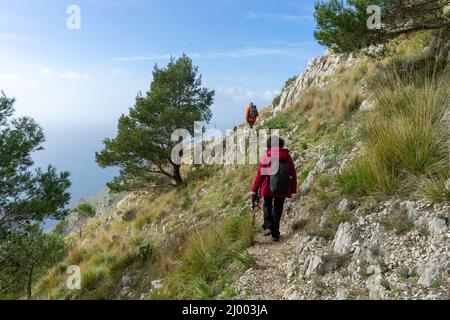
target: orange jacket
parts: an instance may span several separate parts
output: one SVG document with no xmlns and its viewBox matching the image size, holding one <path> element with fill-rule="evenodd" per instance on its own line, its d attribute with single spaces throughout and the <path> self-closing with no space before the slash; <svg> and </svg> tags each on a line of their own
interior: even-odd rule
<svg viewBox="0 0 450 320">
<path fill-rule="evenodd" d="M 246 110 L 246 121 L 249 122 L 256 122 L 258 116 L 258 112 L 257 114 L 257 117 L 253 118 L 251 116 L 251 108 L 249 105 Z"/>
</svg>

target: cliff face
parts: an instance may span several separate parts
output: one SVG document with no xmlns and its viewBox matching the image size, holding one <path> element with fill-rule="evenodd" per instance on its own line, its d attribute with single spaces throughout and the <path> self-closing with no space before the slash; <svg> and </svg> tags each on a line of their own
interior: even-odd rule
<svg viewBox="0 0 450 320">
<path fill-rule="evenodd" d="M 324 56 L 314 58 L 310 60 L 307 67 L 288 87 L 283 90 L 279 104 L 274 106 L 274 112 L 278 113 L 301 99 L 305 91 L 310 87 L 315 86 L 323 88 L 337 79 L 332 77 L 339 68 L 349 68 L 355 65 L 356 61 L 355 57 L 351 55 L 333 54 L 327 51 Z"/>
<path fill-rule="evenodd" d="M 114 207 L 120 201 L 127 195 L 123 193 L 121 194 L 114 194 L 109 191 L 107 187 L 105 189 L 99 192 L 98 194 L 90 196 L 86 196 L 79 200 L 79 204 L 87 203 L 91 205 L 95 209 L 96 213 L 96 218 L 99 218 L 105 214 Z M 65 226 L 63 231 L 66 236 L 79 228 L 79 224 L 78 215 L 75 213 L 71 213 L 66 217 L 65 222 Z"/>
</svg>

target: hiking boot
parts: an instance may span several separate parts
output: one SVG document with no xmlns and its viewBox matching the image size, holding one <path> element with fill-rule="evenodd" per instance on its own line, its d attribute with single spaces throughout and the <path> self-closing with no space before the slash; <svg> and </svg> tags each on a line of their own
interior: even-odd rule
<svg viewBox="0 0 450 320">
<path fill-rule="evenodd" d="M 271 234 L 271 230 L 269 229 L 263 229 L 262 233 L 263 233 L 264 236 L 270 236 Z"/>
<path fill-rule="evenodd" d="M 272 236 L 272 240 L 275 242 L 279 242 L 280 241 L 280 237 L 279 236 L 277 237 Z"/>
</svg>

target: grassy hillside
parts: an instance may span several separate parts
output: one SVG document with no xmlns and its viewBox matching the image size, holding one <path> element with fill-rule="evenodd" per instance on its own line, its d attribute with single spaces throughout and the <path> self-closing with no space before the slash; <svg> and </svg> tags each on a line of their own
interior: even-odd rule
<svg viewBox="0 0 450 320">
<path fill-rule="evenodd" d="M 337 70 L 328 86 L 309 88 L 298 102 L 271 118 L 269 108 L 263 111 L 264 119 L 259 127 L 281 129 L 291 151 L 298 155 L 307 157 L 297 162 L 300 184 L 305 180 L 322 152 L 336 165 L 342 155 L 358 151 L 334 176 L 319 175 L 312 186 L 307 205 L 317 216 L 291 227 L 306 229 L 309 234 L 329 240 L 333 238 L 340 223 L 354 219 L 353 215 L 335 210 L 330 214 L 327 224 L 319 226 L 318 217 L 330 203 L 337 203 L 345 196 L 365 204 L 368 209 L 382 199 L 394 196 L 412 199 L 428 199 L 434 202 L 450 202 L 450 193 L 444 186 L 449 177 L 449 131 L 441 117 L 450 109 L 448 96 L 450 84 L 445 64 L 423 51 L 432 36 L 426 32 L 392 45 L 393 54 L 380 60 L 360 56 L 355 66 Z M 184 174 L 187 178 L 187 187 L 164 193 L 151 192 L 129 195 L 116 209 L 89 223 L 82 240 L 73 235 L 67 238 L 70 250 L 65 259 L 53 268 L 35 287 L 35 297 L 47 299 L 176 299 L 186 298 L 213 299 L 235 298 L 236 294 L 235 284 L 238 277 L 255 263 L 246 250 L 252 244 L 254 233 L 248 195 L 257 167 L 250 165 L 236 166 L 210 166 L 184 167 Z M 68 290 L 65 285 L 66 269 L 70 265 L 78 265 L 82 268 L 81 290 Z M 376 108 L 368 111 L 357 111 L 364 100 L 370 101 Z M 162 288 L 152 281 L 164 279 Z M 311 153 L 317 158 L 307 158 Z M 295 201 L 303 196 L 296 195 Z"/>
</svg>

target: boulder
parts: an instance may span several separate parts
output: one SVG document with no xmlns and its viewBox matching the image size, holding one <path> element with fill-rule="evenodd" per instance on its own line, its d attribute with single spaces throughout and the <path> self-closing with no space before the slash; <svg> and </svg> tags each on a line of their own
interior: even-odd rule
<svg viewBox="0 0 450 320">
<path fill-rule="evenodd" d="M 385 231 L 384 227 L 379 223 L 378 222 L 373 233 L 370 239 L 370 245 L 373 247 L 378 247 L 381 245 L 381 241 L 383 234 L 384 236 Z"/>
<path fill-rule="evenodd" d="M 307 193 L 310 189 L 313 182 L 319 173 L 320 173 L 327 169 L 329 165 L 329 161 L 328 157 L 324 156 L 322 156 L 317 162 L 313 170 L 309 173 L 307 177 L 303 183 L 300 188 L 300 193 L 303 195 Z"/>
<path fill-rule="evenodd" d="M 348 200 L 344 198 L 339 204 L 338 206 L 338 210 L 342 212 L 344 211 L 348 211 L 350 207 L 349 201 Z"/>
<path fill-rule="evenodd" d="M 431 220 L 428 225 L 428 229 L 431 235 L 438 235 L 443 233 L 446 229 L 447 228 L 445 220 L 440 218 L 435 218 Z"/>
<path fill-rule="evenodd" d="M 320 157 L 320 158 L 317 162 L 315 166 L 314 170 L 316 173 L 320 173 L 326 170 L 329 166 L 329 158 L 326 156 L 324 155 Z"/>
<path fill-rule="evenodd" d="M 336 296 L 336 300 L 347 300 L 348 296 L 348 291 L 345 289 L 341 288 L 337 290 Z"/>
<path fill-rule="evenodd" d="M 418 283 L 426 287 L 431 287 L 434 281 L 439 279 L 440 277 L 440 270 L 436 263 L 435 263 L 431 261 L 418 267 L 417 270 L 419 277 Z"/>
<path fill-rule="evenodd" d="M 409 219 L 413 221 L 416 221 L 419 217 L 420 215 L 418 211 L 414 206 L 414 202 L 412 201 L 407 201 L 405 205 L 405 206 L 407 210 Z"/>
<path fill-rule="evenodd" d="M 380 267 L 376 266 L 370 266 L 367 270 L 367 272 L 372 273 L 374 273 L 366 280 L 366 285 L 369 291 L 369 299 L 374 300 L 384 300 L 388 298 L 389 297 L 389 293 L 381 284 L 382 278 L 381 271 Z"/>
<path fill-rule="evenodd" d="M 351 227 L 350 223 L 346 222 L 340 224 L 334 240 L 333 243 L 333 252 L 336 254 L 344 255 L 350 252 L 350 251 L 352 244 L 352 239 L 353 237 L 351 231 Z"/>
<path fill-rule="evenodd" d="M 320 256 L 314 255 L 315 256 L 311 256 L 309 260 L 308 267 L 305 273 L 305 276 L 310 276 L 317 271 L 322 262 L 322 260 Z"/>
<path fill-rule="evenodd" d="M 375 108 L 375 104 L 372 102 L 366 99 L 367 100 L 364 100 L 361 104 L 359 108 L 359 111 L 369 111 Z"/>
</svg>

